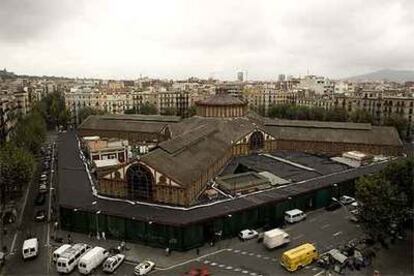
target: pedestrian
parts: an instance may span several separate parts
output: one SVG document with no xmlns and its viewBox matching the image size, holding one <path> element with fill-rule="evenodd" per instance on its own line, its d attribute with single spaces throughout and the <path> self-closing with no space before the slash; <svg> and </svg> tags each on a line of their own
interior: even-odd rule
<svg viewBox="0 0 414 276">
<path fill-rule="evenodd" d="M 105 240 L 106 240 L 106 235 L 104 231 L 102 233 L 102 239 Z"/>
<path fill-rule="evenodd" d="M 168 246 L 165 251 L 167 257 L 168 256 L 170 255 L 170 249 Z"/>
<path fill-rule="evenodd" d="M 199 255 L 200 253 L 200 249 L 198 247 L 196 250 L 196 254 Z"/>
<path fill-rule="evenodd" d="M 92 233 L 90 231 L 88 234 L 89 240 L 93 239 L 92 238 Z"/>
<path fill-rule="evenodd" d="M 67 235 L 68 243 L 71 244 L 72 244 L 72 239 L 70 234 Z"/>
</svg>

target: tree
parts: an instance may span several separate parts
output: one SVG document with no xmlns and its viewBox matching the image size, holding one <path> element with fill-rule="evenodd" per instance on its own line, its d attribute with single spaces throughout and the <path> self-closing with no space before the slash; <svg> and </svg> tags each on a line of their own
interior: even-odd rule
<svg viewBox="0 0 414 276">
<path fill-rule="evenodd" d="M 46 132 L 47 130 L 45 122 L 42 116 L 39 112 L 33 111 L 24 117 L 21 117 L 17 122 L 14 128 L 11 133 L 11 141 L 17 146 L 23 148 L 32 153 L 35 154 L 39 152 L 41 146 L 46 138 Z"/>
<path fill-rule="evenodd" d="M 406 215 L 412 210 L 413 202 L 413 187 L 414 183 L 413 179 L 413 169 L 414 161 L 412 160 L 404 160 L 390 164 L 382 172 L 369 176 L 358 179 L 356 183 L 356 195 L 361 204 L 360 216 L 367 232 L 376 237 L 383 237 L 389 235 L 391 225 L 395 225 L 396 229 L 401 228 L 404 223 L 409 216 Z"/>
<path fill-rule="evenodd" d="M 324 119 L 324 121 L 329 121 L 342 122 L 346 122 L 347 120 L 347 114 L 345 109 L 339 108 L 335 108 L 331 109 L 328 109 L 325 114 Z"/>
<path fill-rule="evenodd" d="M 408 137 L 408 132 L 409 124 L 408 120 L 403 117 L 402 115 L 398 114 L 391 114 L 389 117 L 385 118 L 384 123 L 385 126 L 391 126 L 396 128 L 399 134 L 402 139 L 407 139 Z"/>
<path fill-rule="evenodd" d="M 138 112 L 139 114 L 150 115 L 157 114 L 157 110 L 156 106 L 150 103 L 143 103 L 139 108 Z"/>
<path fill-rule="evenodd" d="M 373 123 L 373 119 L 371 115 L 371 114 L 364 110 L 359 109 L 352 112 L 349 117 L 350 120 L 355 123 Z"/>
<path fill-rule="evenodd" d="M 165 108 L 161 114 L 164 115 L 177 115 L 177 109 L 172 107 L 167 107 L 169 108 Z"/>
<path fill-rule="evenodd" d="M 193 105 L 194 106 L 190 106 L 188 109 L 187 113 L 188 117 L 192 117 L 192 116 L 196 115 L 196 111 L 197 111 L 195 106 Z"/>
<path fill-rule="evenodd" d="M 87 118 L 91 115 L 102 115 L 106 114 L 106 112 L 101 110 L 89 107 L 83 107 L 85 108 L 81 108 L 78 112 L 78 116 L 79 124 L 81 123 Z"/>
<path fill-rule="evenodd" d="M 58 92 L 56 92 L 49 94 L 40 101 L 32 110 L 39 112 L 43 117 L 45 121 L 48 128 L 53 129 L 57 127 L 57 126 L 61 126 L 66 127 L 71 119 L 71 115 L 69 111 L 66 107 L 63 95 Z"/>
<path fill-rule="evenodd" d="M 0 147 L 0 185 L 2 185 L 1 189 L 6 193 L 4 196 L 8 195 L 10 196 L 16 193 L 21 193 L 23 186 L 31 181 L 35 166 L 35 161 L 32 154 L 24 149 L 9 142 Z M 5 198 L 2 200 L 6 200 Z"/>
</svg>

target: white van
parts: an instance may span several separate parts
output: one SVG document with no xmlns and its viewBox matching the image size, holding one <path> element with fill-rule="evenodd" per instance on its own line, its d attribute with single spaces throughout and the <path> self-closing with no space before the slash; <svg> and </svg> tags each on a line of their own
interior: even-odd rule
<svg viewBox="0 0 414 276">
<path fill-rule="evenodd" d="M 79 272 L 86 275 L 90 273 L 103 262 L 104 262 L 107 257 L 109 256 L 109 252 L 105 249 L 101 247 L 94 247 L 94 248 L 90 250 L 83 256 L 81 258 L 79 261 L 78 266 Z"/>
<path fill-rule="evenodd" d="M 269 249 L 273 249 L 280 246 L 284 245 L 290 242 L 290 238 L 289 234 L 284 231 L 280 229 L 276 228 L 277 229 L 270 230 L 265 232 L 263 236 L 263 244 Z"/>
<path fill-rule="evenodd" d="M 294 210 L 286 211 L 285 214 L 285 221 L 289 223 L 294 223 L 300 221 L 304 219 L 306 219 L 306 214 L 302 211 L 298 209 L 292 209 Z"/>
<path fill-rule="evenodd" d="M 22 253 L 23 259 L 24 260 L 35 257 L 38 255 L 38 239 L 36 238 L 32 238 L 24 241 L 22 249 Z"/>
<path fill-rule="evenodd" d="M 57 260 L 65 250 L 71 247 L 71 245 L 67 244 L 65 244 L 61 246 L 54 251 L 52 257 L 52 261 L 55 263 Z"/>
<path fill-rule="evenodd" d="M 78 263 L 79 260 L 82 256 L 84 254 L 90 249 L 89 245 L 81 243 L 78 243 L 65 250 L 57 260 L 56 263 L 57 272 L 62 273 L 70 273 L 75 267 Z"/>
</svg>

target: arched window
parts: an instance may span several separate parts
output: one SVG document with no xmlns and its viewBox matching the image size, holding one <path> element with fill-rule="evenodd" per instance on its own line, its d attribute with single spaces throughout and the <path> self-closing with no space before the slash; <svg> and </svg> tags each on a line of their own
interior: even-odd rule
<svg viewBox="0 0 414 276">
<path fill-rule="evenodd" d="M 250 137 L 249 146 L 250 144 L 250 150 L 258 150 L 263 148 L 264 146 L 264 138 L 263 134 L 259 131 L 255 131 Z"/>
<path fill-rule="evenodd" d="M 126 173 L 126 178 L 128 185 L 129 195 L 131 199 L 144 200 L 152 200 L 153 193 L 152 188 L 154 180 L 151 171 L 146 167 L 140 164 L 134 164 L 129 167 Z"/>
</svg>

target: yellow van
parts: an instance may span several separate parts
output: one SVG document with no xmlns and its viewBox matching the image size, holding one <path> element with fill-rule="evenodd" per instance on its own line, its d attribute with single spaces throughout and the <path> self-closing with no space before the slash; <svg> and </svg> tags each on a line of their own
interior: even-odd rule
<svg viewBox="0 0 414 276">
<path fill-rule="evenodd" d="M 318 253 L 315 247 L 309 243 L 304 244 L 284 252 L 279 263 L 289 271 L 295 271 L 309 264 L 318 259 Z"/>
</svg>

